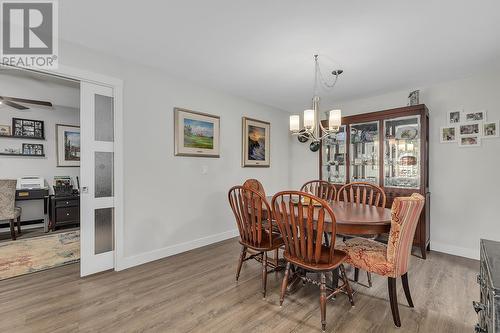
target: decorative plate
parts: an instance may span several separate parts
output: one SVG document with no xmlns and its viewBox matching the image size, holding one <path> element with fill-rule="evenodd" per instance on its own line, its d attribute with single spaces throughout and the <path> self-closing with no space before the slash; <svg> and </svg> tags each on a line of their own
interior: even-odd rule
<svg viewBox="0 0 500 333">
<path fill-rule="evenodd" d="M 400 126 L 396 127 L 396 139 L 402 139 L 411 140 L 415 139 L 418 135 L 418 127 L 415 125 L 409 125 L 405 126 Z"/>
</svg>

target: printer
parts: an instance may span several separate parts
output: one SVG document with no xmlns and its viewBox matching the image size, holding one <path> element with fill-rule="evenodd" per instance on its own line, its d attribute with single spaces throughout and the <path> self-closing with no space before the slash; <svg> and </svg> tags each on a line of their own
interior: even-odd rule
<svg viewBox="0 0 500 333">
<path fill-rule="evenodd" d="M 46 189 L 44 178 L 39 176 L 25 176 L 27 177 L 22 177 L 17 179 L 17 184 L 16 188 L 19 190 L 42 189 Z"/>
</svg>

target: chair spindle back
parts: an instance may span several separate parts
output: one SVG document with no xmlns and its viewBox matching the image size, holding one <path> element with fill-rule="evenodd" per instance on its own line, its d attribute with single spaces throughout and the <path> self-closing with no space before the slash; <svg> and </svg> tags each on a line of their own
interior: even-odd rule
<svg viewBox="0 0 500 333">
<path fill-rule="evenodd" d="M 308 182 L 307 182 L 302 186 L 300 191 L 314 194 L 316 196 L 327 201 L 332 201 L 336 199 L 337 191 L 334 185 L 326 181 L 320 180 L 313 180 Z"/>
<path fill-rule="evenodd" d="M 276 194 L 273 198 L 271 203 L 273 214 L 285 243 L 285 252 L 306 264 L 316 264 L 321 260 L 326 258 L 321 258 L 322 250 L 326 247 L 329 254 L 328 263 L 332 263 L 334 257 L 336 220 L 333 212 L 328 203 L 324 200 L 308 193 L 297 191 L 283 191 Z M 327 229 L 327 225 L 331 220 L 331 231 L 332 235 L 330 244 L 327 246 L 323 240 L 323 234 Z M 302 200 L 304 198 L 309 202 L 317 201 L 320 206 L 315 206 L 311 204 L 305 205 Z"/>
<path fill-rule="evenodd" d="M 386 207 L 386 195 L 384 190 L 379 186 L 371 183 L 365 182 L 352 182 L 341 187 L 337 195 L 337 201 L 341 201 L 360 204 L 363 204 L 381 207 Z"/>
<path fill-rule="evenodd" d="M 255 247 L 260 247 L 262 242 L 265 241 L 271 244 L 273 235 L 272 230 L 272 211 L 265 197 L 256 190 L 242 186 L 233 186 L 228 193 L 228 199 L 236 220 L 242 242 Z"/>
</svg>

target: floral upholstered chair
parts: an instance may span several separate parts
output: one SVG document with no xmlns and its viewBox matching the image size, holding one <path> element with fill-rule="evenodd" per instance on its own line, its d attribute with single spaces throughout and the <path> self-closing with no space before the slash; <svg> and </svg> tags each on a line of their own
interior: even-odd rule
<svg viewBox="0 0 500 333">
<path fill-rule="evenodd" d="M 371 239 L 363 238 L 353 238 L 346 241 L 344 246 L 339 246 L 339 248 L 347 253 L 347 257 L 346 262 L 357 268 L 383 276 L 388 277 L 388 288 L 390 301 L 394 324 L 399 327 L 401 326 L 397 301 L 396 278 L 401 277 L 404 290 L 409 306 L 413 307 L 411 296 L 408 283 L 408 264 L 415 232 L 425 201 L 424 197 L 419 194 L 415 193 L 408 197 L 399 197 L 394 200 L 392 207 L 392 215 L 391 228 L 387 245 Z"/>
<path fill-rule="evenodd" d="M 14 221 L 17 220 L 17 225 L 18 233 L 21 234 L 20 220 L 21 212 L 21 208 L 15 207 L 16 184 L 16 180 L 10 180 L 0 179 L 0 221 L 4 220 L 8 220 L 10 223 L 10 228 L 11 236 L 12 240 L 16 240 L 16 234 L 14 225 Z"/>
</svg>

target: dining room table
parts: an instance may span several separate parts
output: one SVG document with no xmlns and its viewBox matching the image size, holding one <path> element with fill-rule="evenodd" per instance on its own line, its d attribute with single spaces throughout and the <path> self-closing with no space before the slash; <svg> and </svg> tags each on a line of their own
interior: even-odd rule
<svg viewBox="0 0 500 333">
<path fill-rule="evenodd" d="M 334 213 L 336 222 L 336 234 L 361 235 L 374 235 L 387 233 L 390 231 L 391 221 L 391 209 L 383 207 L 374 206 L 365 204 L 353 203 L 341 201 L 328 201 L 330 207 Z M 332 231 L 332 222 L 328 213 L 325 217 L 325 231 L 331 233 Z M 272 201 L 272 195 L 266 198 L 270 205 Z M 304 214 L 306 214 L 308 210 L 304 210 Z"/>
</svg>

